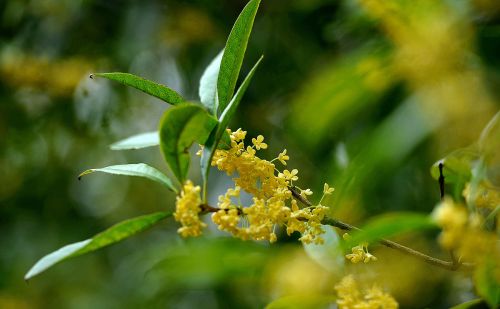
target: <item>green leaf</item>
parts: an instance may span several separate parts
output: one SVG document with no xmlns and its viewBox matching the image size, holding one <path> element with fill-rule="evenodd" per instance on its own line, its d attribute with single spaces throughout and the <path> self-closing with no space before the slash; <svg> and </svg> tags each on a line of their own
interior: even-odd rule
<svg viewBox="0 0 500 309">
<path fill-rule="evenodd" d="M 496 261 L 490 257 L 486 257 L 482 263 L 476 267 L 474 274 L 474 280 L 478 294 L 486 301 L 491 308 L 497 308 L 500 304 L 500 283 L 497 279 L 498 269 L 498 261 Z"/>
<path fill-rule="evenodd" d="M 312 243 L 308 244 L 303 244 L 305 251 L 309 257 L 320 265 L 327 270 L 333 273 L 340 273 L 344 265 L 345 260 L 343 251 L 339 249 L 339 237 L 337 233 L 332 226 L 322 225 L 321 228 L 326 232 L 320 236 L 324 239 L 324 244 L 316 244 Z"/>
<path fill-rule="evenodd" d="M 246 49 L 256 14 L 260 4 L 260 0 L 250 0 L 242 11 L 236 21 L 227 40 L 221 62 L 219 75 L 217 82 L 218 104 L 217 111 L 223 111 L 232 98 L 244 57 Z"/>
<path fill-rule="evenodd" d="M 486 166 L 486 176 L 488 180 L 495 186 L 500 187 L 500 151 L 498 151 L 500 148 L 500 111 L 490 121 L 482 132 L 479 141 L 479 148 L 481 152 L 482 158 Z"/>
<path fill-rule="evenodd" d="M 370 220 L 360 231 L 353 232 L 350 238 L 345 243 L 346 247 L 352 247 L 364 242 L 373 243 L 379 240 L 399 234 L 416 230 L 436 228 L 436 226 L 427 215 L 411 213 L 391 213 L 393 214 L 383 215 Z"/>
<path fill-rule="evenodd" d="M 230 143 L 230 139 L 227 133 L 226 129 L 230 121 L 237 109 L 241 100 L 249 85 L 256 70 L 263 58 L 262 55 L 250 71 L 240 86 L 237 92 L 220 116 L 219 122 L 208 138 L 203 151 L 201 161 L 201 168 L 204 185 L 204 196 L 206 196 L 206 189 L 210 167 L 210 163 L 215 151 L 219 146 L 221 139 L 226 143 Z"/>
<path fill-rule="evenodd" d="M 79 179 L 83 176 L 96 172 L 101 172 L 110 174 L 132 176 L 143 177 L 157 182 L 164 185 L 172 191 L 177 192 L 177 189 L 173 185 L 170 179 L 165 175 L 161 172 L 154 168 L 148 165 L 143 163 L 133 164 L 115 165 L 102 168 L 90 169 L 83 172 L 78 176 Z"/>
<path fill-rule="evenodd" d="M 268 304 L 265 308 L 268 309 L 297 309 L 320 308 L 330 308 L 330 305 L 334 303 L 336 299 L 335 297 L 330 295 L 314 294 L 299 294 L 297 295 L 291 295 L 282 297 Z"/>
<path fill-rule="evenodd" d="M 189 147 L 196 141 L 204 145 L 210 133 L 217 124 L 217 120 L 208 114 L 201 106 L 192 104 L 184 104 L 168 109 L 165 113 L 160 123 L 160 147 L 166 161 L 179 181 L 183 183 L 188 171 L 190 158 L 189 153 Z"/>
<path fill-rule="evenodd" d="M 460 304 L 452 307 L 449 309 L 471 309 L 478 308 L 476 309 L 484 308 L 484 304 L 482 299 L 474 299 Z"/>
<path fill-rule="evenodd" d="M 217 111 L 217 99 L 216 95 L 217 91 L 217 83 L 221 61 L 224 50 L 222 50 L 212 61 L 205 70 L 200 80 L 199 88 L 199 92 L 200 100 L 204 106 L 206 106 L 212 114 L 216 115 Z"/>
<path fill-rule="evenodd" d="M 452 152 L 440 160 L 434 163 L 431 169 L 431 175 L 434 179 L 438 180 L 439 176 L 439 164 L 442 163 L 443 165 L 443 175 L 445 178 L 445 183 L 462 184 L 469 180 L 471 176 L 472 163 L 479 158 L 479 153 L 476 147 L 474 145 L 469 147 L 459 149 Z"/>
<path fill-rule="evenodd" d="M 92 238 L 65 246 L 41 258 L 28 272 L 25 276 L 25 280 L 28 280 L 39 274 L 58 263 L 64 260 L 82 255 L 99 249 L 121 241 L 147 229 L 161 220 L 166 218 L 172 214 L 164 212 L 158 212 L 152 214 L 141 216 L 127 220 L 117 224 L 98 234 Z"/>
<path fill-rule="evenodd" d="M 133 87 L 145 93 L 160 99 L 170 104 L 175 105 L 185 102 L 185 99 L 179 94 L 173 90 L 165 86 L 143 78 L 129 73 L 114 72 L 110 73 L 99 73 L 91 74 L 90 77 L 93 78 L 93 76 L 103 77 L 111 80 L 116 81 L 125 85 Z"/>
<path fill-rule="evenodd" d="M 148 132 L 135 135 L 119 141 L 112 144 L 110 147 L 113 150 L 123 150 L 138 149 L 155 146 L 159 145 L 159 136 L 157 131 L 152 132 Z"/>
<path fill-rule="evenodd" d="M 219 139 L 228 126 L 230 121 L 234 115 L 254 75 L 256 70 L 263 59 L 262 55 L 255 64 L 247 75 L 234 96 L 224 110 L 219 118 L 220 126 L 219 126 L 217 135 Z"/>
</svg>

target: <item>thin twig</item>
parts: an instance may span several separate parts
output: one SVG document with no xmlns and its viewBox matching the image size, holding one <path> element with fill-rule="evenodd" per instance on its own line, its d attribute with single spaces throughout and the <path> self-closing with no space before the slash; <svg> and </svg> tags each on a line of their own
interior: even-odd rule
<svg viewBox="0 0 500 309">
<path fill-rule="evenodd" d="M 451 262 L 432 257 L 423 253 L 390 240 L 382 239 L 379 242 L 385 246 L 399 251 L 406 254 L 413 256 L 420 259 L 429 264 L 443 268 L 448 270 L 469 269 L 474 265 L 468 263 L 458 263 L 455 261 Z M 326 225 L 330 225 L 338 228 L 342 230 L 351 231 L 360 231 L 362 230 L 354 226 L 333 218 L 326 218 L 321 222 Z M 307 206 L 314 206 L 308 199 L 301 196 L 299 191 L 294 187 L 290 187 L 293 197 L 302 203 Z"/>
</svg>

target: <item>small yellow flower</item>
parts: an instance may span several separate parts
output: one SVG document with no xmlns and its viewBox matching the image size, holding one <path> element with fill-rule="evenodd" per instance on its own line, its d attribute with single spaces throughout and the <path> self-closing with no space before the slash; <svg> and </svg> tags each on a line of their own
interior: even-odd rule
<svg viewBox="0 0 500 309">
<path fill-rule="evenodd" d="M 331 187 L 326 183 L 324 183 L 324 189 L 323 193 L 326 195 L 329 195 L 333 193 L 335 189 L 332 187 Z"/>
<path fill-rule="evenodd" d="M 298 170 L 296 169 L 291 170 L 293 171 L 284 170 L 282 174 L 285 179 L 287 180 L 296 181 L 298 180 L 298 176 L 295 176 L 298 174 Z"/>
<path fill-rule="evenodd" d="M 377 259 L 375 256 L 368 252 L 368 243 L 364 243 L 354 247 L 351 249 L 352 253 L 346 255 L 345 257 L 355 264 L 360 262 L 363 261 L 364 263 L 368 263 L 371 261 L 377 261 Z M 346 232 L 343 236 L 345 240 L 349 239 L 351 237 Z"/>
<path fill-rule="evenodd" d="M 252 142 L 257 150 L 263 149 L 267 149 L 268 145 L 267 144 L 262 141 L 264 141 L 264 137 L 262 135 L 258 135 L 257 138 L 252 138 Z"/>
<path fill-rule="evenodd" d="M 247 148 L 246 152 L 252 157 L 256 154 L 256 150 L 251 147 L 252 146 L 247 146 Z"/>
<path fill-rule="evenodd" d="M 307 196 L 309 196 L 313 194 L 313 192 L 309 189 L 305 189 L 307 190 L 301 190 L 300 194 L 303 198 L 307 198 Z"/>
<path fill-rule="evenodd" d="M 289 160 L 289 156 L 285 154 L 288 152 L 287 151 L 285 148 L 278 156 L 278 160 L 284 165 L 286 166 L 287 165 L 286 161 Z"/>
<path fill-rule="evenodd" d="M 231 139 L 235 141 L 241 141 L 245 139 L 246 135 L 247 132 L 242 130 L 241 128 L 240 128 L 236 130 L 236 131 L 231 134 Z"/>
</svg>

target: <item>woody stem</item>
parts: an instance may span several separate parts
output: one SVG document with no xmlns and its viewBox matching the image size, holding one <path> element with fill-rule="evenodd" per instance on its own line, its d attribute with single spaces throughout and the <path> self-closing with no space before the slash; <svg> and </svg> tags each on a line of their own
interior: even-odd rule
<svg viewBox="0 0 500 309">
<path fill-rule="evenodd" d="M 443 268 L 449 270 L 458 270 L 459 268 L 466 269 L 470 269 L 473 265 L 469 263 L 460 263 L 455 260 L 450 262 L 439 259 L 425 254 L 421 252 L 405 246 L 393 241 L 382 239 L 379 242 L 383 245 L 390 248 L 397 250 L 405 254 L 413 256 L 420 259 L 429 264 Z M 333 226 L 346 231 L 360 231 L 361 229 L 349 224 L 333 218 L 325 218 L 322 222 L 322 224 Z M 290 187 L 293 197 L 302 203 L 307 206 L 313 206 L 313 204 L 306 198 L 300 195 L 300 192 L 294 187 Z"/>
</svg>

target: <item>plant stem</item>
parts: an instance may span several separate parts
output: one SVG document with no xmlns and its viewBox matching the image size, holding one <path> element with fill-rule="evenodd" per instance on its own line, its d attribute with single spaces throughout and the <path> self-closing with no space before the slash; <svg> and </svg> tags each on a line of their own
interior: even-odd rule
<svg viewBox="0 0 500 309">
<path fill-rule="evenodd" d="M 473 265 L 469 263 L 461 263 L 455 260 L 451 261 L 452 262 L 442 260 L 425 254 L 421 252 L 405 246 L 393 241 L 382 239 L 379 242 L 385 246 L 399 251 L 405 254 L 413 256 L 420 259 L 429 264 L 443 268 L 449 270 L 468 269 L 472 268 Z M 333 218 L 325 218 L 322 222 L 322 224 L 333 226 L 338 228 L 342 230 L 351 231 L 360 231 L 361 229 L 349 224 Z M 314 206 L 308 199 L 301 196 L 297 189 L 294 187 L 290 187 L 293 197 L 302 203 L 307 206 Z"/>
</svg>

